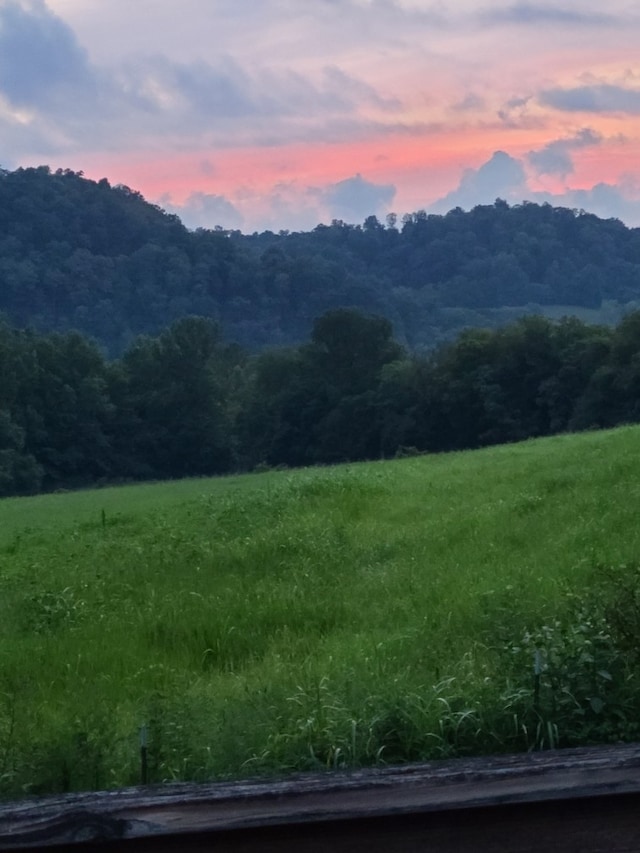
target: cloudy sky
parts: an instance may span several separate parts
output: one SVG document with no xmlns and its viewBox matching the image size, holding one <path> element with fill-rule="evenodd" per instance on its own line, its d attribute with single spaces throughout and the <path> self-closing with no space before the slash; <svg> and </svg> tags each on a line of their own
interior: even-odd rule
<svg viewBox="0 0 640 853">
<path fill-rule="evenodd" d="M 515 203 L 525 199 L 562 204 L 640 224 L 640 4 L 623 0 L 532 0 L 528 2 L 445 0 L 0 0 L 0 167 L 44 165 L 82 170 L 88 177 L 126 184 L 181 216 L 189 226 L 305 230 L 335 218 L 361 223 L 366 215 L 468 207 L 500 197 Z"/>
</svg>

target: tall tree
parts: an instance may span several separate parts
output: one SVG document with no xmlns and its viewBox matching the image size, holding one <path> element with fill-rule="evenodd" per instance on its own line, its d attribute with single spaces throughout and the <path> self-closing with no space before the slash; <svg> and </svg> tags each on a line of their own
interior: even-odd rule
<svg viewBox="0 0 640 853">
<path fill-rule="evenodd" d="M 222 342 L 219 327 L 213 321 L 203 318 L 190 317 L 176 322 L 156 339 L 140 338 L 123 358 L 124 384 L 120 381 L 120 404 L 129 414 L 129 424 L 123 423 L 119 446 L 122 455 L 130 448 L 134 474 L 146 473 L 156 476 L 178 476 L 219 473 L 229 470 L 232 462 L 232 439 L 224 394 L 225 376 L 233 367 L 228 358 L 228 349 Z"/>
</svg>

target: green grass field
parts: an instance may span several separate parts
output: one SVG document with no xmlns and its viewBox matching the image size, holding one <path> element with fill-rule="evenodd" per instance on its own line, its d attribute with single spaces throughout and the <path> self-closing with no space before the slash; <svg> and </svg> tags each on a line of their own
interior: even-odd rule
<svg viewBox="0 0 640 853">
<path fill-rule="evenodd" d="M 149 781 L 228 778 L 632 739 L 639 737 L 640 695 L 635 640 L 640 633 L 640 429 L 624 428 L 462 453 L 365 464 L 135 486 L 0 501 L 0 793 L 4 796 L 129 785 L 140 782 L 139 730 L 148 728 Z"/>
</svg>

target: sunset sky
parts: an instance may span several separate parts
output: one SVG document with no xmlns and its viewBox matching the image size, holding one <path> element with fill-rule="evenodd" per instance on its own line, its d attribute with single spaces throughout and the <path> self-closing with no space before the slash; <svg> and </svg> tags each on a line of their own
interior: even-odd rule
<svg viewBox="0 0 640 853">
<path fill-rule="evenodd" d="M 640 3 L 573 0 L 531 2 L 399 0 L 0 0 L 0 166 L 6 169 L 41 164 L 83 171 L 87 177 L 126 184 L 184 219 L 188 226 L 306 230 L 335 218 L 361 223 L 367 215 L 469 207 L 503 198 L 514 204 L 525 199 L 582 208 L 640 226 Z"/>
</svg>

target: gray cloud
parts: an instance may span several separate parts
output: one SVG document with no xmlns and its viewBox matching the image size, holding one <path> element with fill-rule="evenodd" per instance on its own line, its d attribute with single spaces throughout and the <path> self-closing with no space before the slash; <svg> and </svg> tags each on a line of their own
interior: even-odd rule
<svg viewBox="0 0 640 853">
<path fill-rule="evenodd" d="M 531 151 L 527 156 L 530 163 L 540 175 L 556 175 L 564 178 L 574 170 L 573 161 L 569 150 L 560 140 L 549 144 L 539 151 Z"/>
<path fill-rule="evenodd" d="M 267 208 L 263 210 L 257 218 L 254 217 L 252 227 L 256 230 L 267 230 L 278 231 L 284 228 L 293 231 L 309 231 L 322 222 L 328 222 L 331 217 L 329 213 L 321 208 L 322 191 L 312 187 L 301 188 L 294 180 L 293 182 L 281 182 L 275 185 L 267 197 Z M 251 215 L 250 206 L 247 206 L 247 218 Z"/>
<path fill-rule="evenodd" d="M 454 104 L 452 108 L 454 111 L 463 113 L 470 111 L 480 110 L 484 108 L 486 104 L 485 100 L 482 97 L 475 93 L 469 93 L 461 100 Z"/>
<path fill-rule="evenodd" d="M 239 229 L 243 226 L 244 218 L 236 206 L 222 195 L 197 192 L 191 194 L 187 200 L 181 205 L 174 205 L 169 196 L 164 196 L 159 200 L 161 205 L 168 211 L 177 214 L 189 229 L 204 228 L 212 229 L 218 226 L 228 229 Z"/>
<path fill-rule="evenodd" d="M 23 2 L 16 0 L 6 0 L 0 7 L 0 91 L 12 105 L 20 107 L 36 107 L 47 112 L 57 108 L 66 96 L 72 91 L 77 95 L 79 89 L 86 95 L 95 89 L 94 72 L 90 65 L 87 54 L 77 41 L 71 29 L 50 11 L 42 0 Z"/>
<path fill-rule="evenodd" d="M 352 177 L 331 185 L 322 190 L 320 194 L 323 202 L 330 212 L 331 218 L 342 219 L 351 223 L 360 223 L 368 216 L 373 214 L 377 215 L 387 211 L 397 191 L 393 185 L 382 185 L 367 181 L 359 173 Z"/>
<path fill-rule="evenodd" d="M 164 148 L 176 150 L 188 139 L 190 144 L 217 147 L 236 145 L 276 145 L 285 142 L 315 140 L 333 141 L 363 136 L 375 129 L 404 131 L 393 124 L 393 112 L 402 109 L 399 100 L 380 95 L 376 88 L 334 64 L 307 75 L 288 68 L 245 67 L 228 55 L 180 63 L 162 55 L 132 58 L 112 69 L 94 67 L 68 25 L 50 11 L 43 0 L 0 0 L 0 97 L 15 108 L 28 108 L 31 137 L 22 157 L 30 151 L 39 157 L 92 147 L 117 150 L 125 140 L 128 148 L 158 146 L 160 139 Z M 365 114 L 372 111 L 382 116 L 377 121 Z M 45 143 L 36 148 L 35 139 Z"/>
<path fill-rule="evenodd" d="M 285 228 L 293 231 L 310 230 L 321 222 L 327 223 L 334 219 L 341 219 L 353 224 L 360 224 L 370 215 L 382 216 L 388 212 L 395 193 L 395 187 L 366 180 L 359 174 L 344 180 L 323 186 L 302 186 L 295 181 L 278 183 L 265 193 L 246 188 L 237 192 L 232 200 L 216 194 L 194 193 L 182 204 L 175 204 L 168 194 L 158 200 L 164 208 L 176 214 L 191 228 L 213 228 L 217 225 L 230 229 L 239 228 L 250 231 L 279 230 Z"/>
<path fill-rule="evenodd" d="M 212 152 L 226 148 L 353 142 L 386 134 L 385 151 L 395 135 L 426 136 L 433 131 L 494 127 L 495 115 L 482 122 L 474 113 L 497 103 L 504 128 L 544 126 L 552 110 L 640 114 L 640 84 L 629 74 L 616 84 L 582 76 L 575 87 L 553 86 L 555 52 L 572 43 L 566 66 L 583 56 L 582 47 L 594 44 L 594 25 L 610 28 L 602 37 L 611 40 L 611 28 L 625 21 L 627 29 L 614 32 L 621 62 L 631 67 L 639 17 L 627 1 L 613 0 L 604 8 L 593 0 L 492 0 L 446 4 L 436 0 L 265 0 L 181 0 L 180 4 L 157 0 L 0 0 L 0 163 L 11 166 L 64 157 L 64 165 L 87 168 L 77 157 L 84 152 L 106 152 L 161 151 L 168 159 L 174 151 Z M 185 203 L 194 224 L 233 226 L 258 223 L 294 227 L 335 217 L 355 221 L 389 208 L 396 188 L 355 177 L 324 187 L 305 187 L 295 181 L 244 199 L 240 190 L 196 194 Z M 443 207 L 493 201 L 497 195 L 513 201 L 534 197 L 526 188 L 523 163 L 499 151 L 485 165 L 466 171 L 457 189 L 440 202 Z M 569 175 L 575 150 L 598 141 L 579 134 L 528 153 L 525 164 L 540 174 Z M 624 188 L 601 186 L 592 202 L 614 207 L 630 194 Z M 515 56 L 527 60 L 527 51 L 538 57 L 536 64 L 523 64 L 517 82 L 499 72 Z M 452 128 L 442 127 L 453 81 L 457 92 L 470 93 L 448 108 Z M 217 172 L 203 163 L 201 186 L 214 191 Z M 537 87 L 544 91 L 532 97 L 509 97 Z M 516 38 L 507 38 L 504 27 L 519 27 Z M 261 184 L 248 174 L 247 185 Z"/>
<path fill-rule="evenodd" d="M 402 109 L 402 102 L 397 98 L 382 97 L 374 87 L 361 80 L 347 74 L 337 66 L 327 66 L 323 73 L 325 85 L 335 98 L 335 92 L 341 92 L 343 96 L 347 96 L 352 102 L 364 102 L 384 111 L 397 111 Z"/>
<path fill-rule="evenodd" d="M 558 25 L 590 27 L 598 27 L 620 24 L 620 19 L 612 15 L 599 12 L 577 11 L 566 6 L 544 5 L 539 3 L 519 2 L 503 8 L 498 8 L 485 11 L 479 14 L 480 21 L 486 25 L 492 26 L 498 24 L 533 25 L 537 26 L 544 25 L 558 26 Z"/>
<path fill-rule="evenodd" d="M 630 227 L 640 227 L 640 197 L 636 187 L 621 182 L 620 184 L 599 183 L 589 189 L 568 189 L 562 193 L 530 192 L 526 199 L 540 204 L 547 203 L 556 206 L 567 207 L 574 210 L 583 210 L 596 215 L 604 219 L 612 218 L 619 219 L 624 222 Z"/>
<path fill-rule="evenodd" d="M 531 96 L 519 96 L 509 99 L 497 113 L 499 119 L 506 127 L 515 128 L 530 124 L 531 120 L 527 110 L 532 99 Z"/>
<path fill-rule="evenodd" d="M 496 152 L 489 161 L 478 169 L 465 172 L 458 188 L 429 207 L 429 212 L 444 213 L 457 206 L 468 210 L 479 204 L 492 204 L 498 197 L 517 205 L 525 201 L 587 211 L 603 218 L 618 218 L 631 227 L 640 227 L 640 193 L 635 183 L 622 181 L 618 184 L 599 183 L 590 189 L 567 189 L 561 193 L 535 192 L 527 186 L 522 162 L 503 152 Z M 570 140 L 579 145 L 582 138 L 587 145 L 592 138 L 594 144 L 599 144 L 598 135 L 586 129 Z"/>
<path fill-rule="evenodd" d="M 195 113 L 203 119 L 213 116 L 220 120 L 246 118 L 276 111 L 271 96 L 265 97 L 254 80 L 232 59 L 223 59 L 216 66 L 200 61 L 189 64 L 174 63 L 161 55 L 130 63 L 120 70 L 119 77 L 123 93 L 127 99 L 157 116 L 180 115 L 183 119 L 185 113 Z"/>
<path fill-rule="evenodd" d="M 190 63 L 198 59 L 214 63 L 221 54 L 243 57 L 256 67 L 274 64 L 340 64 L 340 57 L 363 47 L 372 55 L 384 55 L 392 63 L 396 57 L 406 60 L 408 50 L 418 35 L 426 36 L 452 25 L 447 15 L 433 3 L 407 3 L 388 0 L 316 0 L 309 2 L 292 0 L 180 0 L 180 4 L 166 0 L 48 0 L 49 4 L 72 23 L 93 56 L 103 63 L 111 65 L 134 55 L 138 56 L 160 50 L 174 61 Z M 423 37 L 418 50 L 424 55 L 426 45 Z"/>
<path fill-rule="evenodd" d="M 562 197 L 565 204 L 574 208 L 587 210 L 603 218 L 619 218 L 631 227 L 640 226 L 640 198 L 633 196 L 633 188 L 628 188 L 623 185 L 600 183 L 588 190 L 570 190 Z M 555 200 L 558 196 L 549 196 Z M 550 203 L 559 204 L 558 200 Z"/>
<path fill-rule="evenodd" d="M 527 154 L 528 161 L 540 175 L 556 175 L 564 178 L 574 171 L 574 167 L 571 152 L 582 148 L 598 146 L 604 141 L 601 134 L 589 128 L 584 128 L 572 137 L 552 141 L 538 151 L 532 151 Z"/>
<path fill-rule="evenodd" d="M 279 71 L 263 70 L 250 74 L 230 57 L 223 58 L 214 65 L 200 61 L 192 63 L 175 63 L 164 57 L 157 56 L 128 66 L 124 80 L 125 86 L 131 95 L 154 111 L 190 113 L 204 120 L 246 119 L 272 117 L 312 117 L 320 111 L 324 114 L 351 115 L 364 103 L 388 111 L 401 108 L 400 102 L 380 97 L 374 88 L 336 67 L 323 68 L 318 84 L 303 75 L 290 70 Z"/>
<path fill-rule="evenodd" d="M 640 90 L 612 84 L 599 83 L 569 88 L 554 88 L 545 90 L 540 93 L 539 99 L 542 104 L 564 111 L 573 111 L 599 113 L 610 112 L 619 112 L 635 115 L 640 114 Z"/>
<path fill-rule="evenodd" d="M 524 168 L 521 162 L 502 151 L 496 151 L 489 160 L 477 169 L 466 169 L 458 187 L 430 207 L 435 212 L 445 212 L 458 206 L 464 209 L 469 209 L 479 204 L 491 203 L 499 197 L 509 201 L 520 201 L 526 193 L 526 177 Z"/>
<path fill-rule="evenodd" d="M 33 147 L 40 147 L 43 151 L 51 144 L 45 129 L 35 129 L 27 124 L 11 121 L 0 115 L 0 167 L 13 170 L 20 165 L 26 165 L 19 160 L 23 152 L 28 152 Z"/>
</svg>

